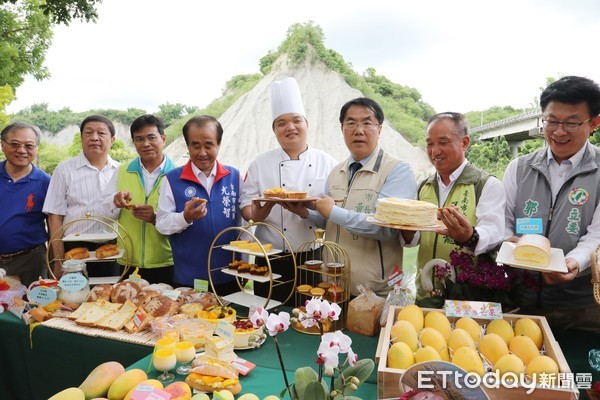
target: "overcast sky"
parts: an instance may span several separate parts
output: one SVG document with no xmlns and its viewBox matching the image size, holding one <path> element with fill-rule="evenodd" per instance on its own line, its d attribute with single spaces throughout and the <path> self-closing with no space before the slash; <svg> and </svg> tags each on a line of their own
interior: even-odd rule
<svg viewBox="0 0 600 400">
<path fill-rule="evenodd" d="M 394 82 L 416 88 L 436 111 L 469 111 L 482 110 L 495 105 L 522 108 L 531 104 L 548 77 L 567 75 L 583 75 L 600 82 L 600 56 L 597 48 L 600 35 L 600 2 L 593 0 L 505 0 L 501 1 L 431 0 L 400 1 L 384 0 L 357 1 L 307 0 L 296 2 L 281 0 L 234 1 L 160 0 L 104 0 L 98 9 L 98 23 L 73 23 L 67 27 L 55 27 L 53 43 L 47 54 L 46 64 L 52 76 L 40 83 L 29 77 L 16 93 L 17 99 L 7 107 L 11 113 L 36 103 L 47 103 L 55 111 L 66 106 L 77 112 L 97 108 L 140 108 L 150 112 L 158 112 L 158 105 L 168 102 L 203 107 L 221 95 L 225 82 L 235 75 L 259 72 L 259 60 L 270 50 L 275 50 L 285 38 L 287 30 L 293 23 L 315 22 L 324 30 L 326 47 L 336 51 L 360 73 L 371 66 Z"/>
</svg>

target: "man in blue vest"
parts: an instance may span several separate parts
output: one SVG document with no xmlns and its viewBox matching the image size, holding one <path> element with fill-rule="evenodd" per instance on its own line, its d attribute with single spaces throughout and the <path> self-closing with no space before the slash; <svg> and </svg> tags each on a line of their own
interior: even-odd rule
<svg viewBox="0 0 600 400">
<path fill-rule="evenodd" d="M 566 76 L 549 85 L 541 94 L 540 101 L 546 147 L 512 161 L 507 168 L 504 178 L 506 197 L 506 237 L 520 236 L 519 221 L 525 218 L 536 219 L 541 223 L 544 236 L 549 239 L 553 248 L 563 249 L 568 272 L 529 273 L 536 275 L 533 282 L 525 280 L 518 289 L 520 313 L 545 315 L 552 328 L 560 329 L 585 329 L 600 332 L 600 308 L 595 303 L 591 281 L 590 260 L 600 241 L 600 213 L 598 205 L 600 201 L 600 149 L 590 144 L 588 139 L 600 122 L 600 86 L 586 77 Z"/>
<path fill-rule="evenodd" d="M 175 265 L 173 281 L 175 285 L 193 287 L 195 279 L 208 280 L 208 258 L 213 239 L 223 230 L 230 227 L 239 226 L 241 220 L 239 209 L 240 177 L 239 172 L 236 168 L 220 164 L 217 159 L 223 132 L 221 124 L 211 116 L 204 115 L 191 118 L 183 127 L 183 132 L 190 158 L 188 163 L 167 173 L 160 189 L 156 226 L 157 230 L 165 235 L 169 235 Z M 217 270 L 210 274 L 218 294 L 227 294 L 237 290 L 237 284 L 231 277 Z M 214 248 L 212 254 L 210 269 L 226 266 L 232 261 L 231 253 L 219 248 Z M 219 244 L 227 244 L 236 238 L 238 232 L 230 231 L 220 237 Z"/>
<path fill-rule="evenodd" d="M 125 231 L 120 234 L 127 234 L 132 238 L 133 248 L 128 249 L 128 256 L 132 260 L 131 267 L 140 268 L 139 275 L 151 283 L 172 283 L 173 259 L 168 238 L 160 234 L 155 228 L 156 216 L 155 211 L 158 205 L 159 189 L 161 181 L 167 172 L 176 167 L 168 156 L 164 155 L 163 150 L 166 139 L 162 120 L 153 115 L 141 115 L 130 126 L 131 137 L 139 157 L 128 164 L 124 164 L 119 167 L 118 173 L 114 174 L 103 195 L 103 201 L 104 213 L 108 215 L 114 213 L 117 208 L 119 213 L 119 222 Z M 117 261 L 123 265 L 124 261 L 121 259 Z"/>
</svg>

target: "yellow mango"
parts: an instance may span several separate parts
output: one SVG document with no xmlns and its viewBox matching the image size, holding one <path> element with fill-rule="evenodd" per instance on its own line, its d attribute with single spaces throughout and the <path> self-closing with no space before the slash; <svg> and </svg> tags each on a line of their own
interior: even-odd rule
<svg viewBox="0 0 600 400">
<path fill-rule="evenodd" d="M 148 378 L 144 370 L 138 369 L 131 369 L 133 370 L 126 371 L 122 374 L 117 377 L 110 387 L 107 396 L 109 400 L 122 400 L 132 388 L 136 386 L 140 383 L 148 379 Z"/>
<path fill-rule="evenodd" d="M 142 382 L 132 388 L 127 394 L 124 398 L 123 400 L 132 400 L 131 396 L 139 386 L 152 386 L 159 389 L 163 389 L 163 384 L 159 381 L 155 379 L 150 379 Z"/>
<path fill-rule="evenodd" d="M 493 365 L 502 357 L 509 354 L 509 350 L 504 340 L 498 335 L 493 333 L 489 333 L 482 337 L 479 342 L 479 352 L 485 356 L 489 362 Z"/>
<path fill-rule="evenodd" d="M 431 346 L 425 346 L 417 349 L 415 353 L 415 363 L 418 363 L 426 361 L 443 361 L 438 351 Z"/>
<path fill-rule="evenodd" d="M 509 344 L 509 350 L 521 359 L 526 366 L 532 359 L 540 355 L 539 351 L 537 347 L 531 338 L 527 336 L 516 336 L 512 338 Z"/>
<path fill-rule="evenodd" d="M 424 327 L 430 327 L 440 332 L 447 339 L 452 329 L 449 321 L 446 316 L 442 313 L 438 311 L 430 311 L 425 315 L 424 320 Z"/>
<path fill-rule="evenodd" d="M 114 361 L 110 361 L 99 365 L 93 370 L 89 374 L 79 387 L 84 392 L 86 400 L 89 400 L 98 397 L 105 397 L 107 394 L 110 387 L 117 377 L 125 371 L 123 366 L 119 363 Z"/>
<path fill-rule="evenodd" d="M 49 398 L 49 400 L 85 400 L 85 396 L 84 392 L 80 389 L 75 387 L 71 387 L 66 389 L 65 389 Z"/>
<path fill-rule="evenodd" d="M 406 369 L 414 364 L 414 357 L 413 352 L 407 344 L 403 342 L 397 342 L 392 345 L 389 349 L 387 358 L 388 366 L 391 368 Z"/>
<path fill-rule="evenodd" d="M 443 361 L 450 361 L 450 359 L 446 340 L 441 333 L 436 330 L 432 328 L 423 328 L 419 333 L 419 338 L 421 346 L 430 346 L 434 348 L 439 354 Z"/>
<path fill-rule="evenodd" d="M 390 338 L 393 344 L 400 341 L 408 344 L 412 351 L 416 351 L 418 347 L 418 343 L 417 332 L 412 324 L 409 321 L 401 320 L 395 323 L 390 332 Z"/>
<path fill-rule="evenodd" d="M 542 347 L 543 343 L 543 335 L 540 326 L 531 319 L 529 318 L 521 318 L 515 322 L 514 332 L 515 336 L 523 335 L 528 336 L 533 340 L 539 351 Z"/>
<path fill-rule="evenodd" d="M 459 328 L 463 329 L 468 332 L 476 343 L 480 341 L 482 331 L 480 326 L 475 320 L 470 317 L 462 317 L 455 323 L 455 328 Z"/>
<path fill-rule="evenodd" d="M 526 367 L 526 373 L 534 382 L 539 383 L 544 382 L 554 386 L 558 385 L 558 378 L 559 368 L 556 362 L 551 358 L 547 356 L 543 355 L 539 355 L 531 360 Z M 547 376 L 542 379 L 541 374 L 547 374 Z"/>
<path fill-rule="evenodd" d="M 467 372 L 472 372 L 476 373 L 481 376 L 485 373 L 482 361 L 479 355 L 475 349 L 467 346 L 462 346 L 453 351 L 452 362 L 453 363 L 462 368 Z"/>
<path fill-rule="evenodd" d="M 462 328 L 457 328 L 451 331 L 447 339 L 447 343 L 449 348 L 453 350 L 453 351 L 461 347 L 466 346 L 471 348 L 476 349 L 475 343 L 470 334 Z"/>
<path fill-rule="evenodd" d="M 424 318 L 422 310 L 415 304 L 406 306 L 400 310 L 397 316 L 397 321 L 404 320 L 409 321 L 415 328 L 417 332 L 423 329 L 424 323 Z"/>
<path fill-rule="evenodd" d="M 493 368 L 499 372 L 500 376 L 510 372 L 515 374 L 517 379 L 519 379 L 519 375 L 525 371 L 525 366 L 520 358 L 513 354 L 507 354 L 499 359 L 495 364 Z"/>
<path fill-rule="evenodd" d="M 503 319 L 496 319 L 488 323 L 486 329 L 486 333 L 494 333 L 498 335 L 503 338 L 507 345 L 509 344 L 511 340 L 514 336 L 514 332 L 512 327 L 509 322 Z"/>
</svg>

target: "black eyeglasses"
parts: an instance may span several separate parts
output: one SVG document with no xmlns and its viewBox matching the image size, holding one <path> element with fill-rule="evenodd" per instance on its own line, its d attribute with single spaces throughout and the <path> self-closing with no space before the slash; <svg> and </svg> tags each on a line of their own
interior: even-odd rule
<svg viewBox="0 0 600 400">
<path fill-rule="evenodd" d="M 578 131 L 582 125 L 591 120 L 594 117 L 591 117 L 582 122 L 575 122 L 553 121 L 543 119 L 542 122 L 544 129 L 550 132 L 556 131 L 562 123 L 563 130 L 568 133 L 574 133 Z"/>
</svg>

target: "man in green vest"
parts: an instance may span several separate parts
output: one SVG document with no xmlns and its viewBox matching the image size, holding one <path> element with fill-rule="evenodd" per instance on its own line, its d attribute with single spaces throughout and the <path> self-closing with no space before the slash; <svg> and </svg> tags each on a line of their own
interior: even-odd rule
<svg viewBox="0 0 600 400">
<path fill-rule="evenodd" d="M 427 155 L 437 171 L 421 183 L 418 192 L 418 199 L 438 205 L 440 209 L 438 216 L 446 227 L 421 233 L 417 264 L 417 300 L 421 302 L 430 295 L 429 291 L 435 270 L 429 265 L 424 268 L 431 259 L 441 259 L 450 261 L 449 256 L 451 251 L 459 247 L 476 255 L 488 252 L 495 248 L 503 239 L 505 195 L 503 185 L 499 180 L 470 164 L 465 157 L 470 141 L 468 134 L 468 127 L 463 114 L 452 112 L 444 112 L 433 116 L 429 119 L 426 134 Z"/>
<path fill-rule="evenodd" d="M 150 114 L 141 116 L 134 120 L 130 128 L 131 136 L 139 157 L 128 164 L 121 165 L 117 174 L 114 174 L 103 195 L 103 207 L 108 210 L 116 208 L 120 210 L 118 221 L 125 231 L 120 233 L 129 235 L 132 239 L 133 249 L 128 249 L 128 256 L 132 258 L 131 267 L 140 268 L 139 273 L 142 278 L 152 283 L 172 283 L 173 261 L 170 244 L 167 237 L 162 235 L 156 230 L 155 225 L 160 183 L 166 173 L 175 167 L 170 158 L 163 153 L 164 146 L 166 139 L 163 122 L 155 116 Z M 119 264 L 123 265 L 124 261 L 120 259 Z"/>
</svg>

